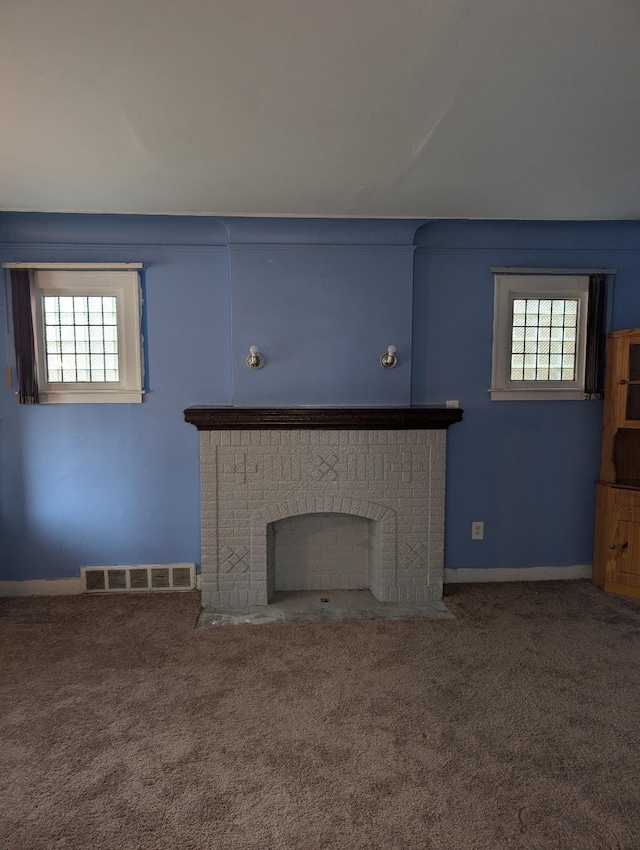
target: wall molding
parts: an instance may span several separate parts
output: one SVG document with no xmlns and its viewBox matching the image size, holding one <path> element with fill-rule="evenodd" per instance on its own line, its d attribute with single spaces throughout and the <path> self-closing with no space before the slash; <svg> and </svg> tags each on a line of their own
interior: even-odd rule
<svg viewBox="0 0 640 850">
<path fill-rule="evenodd" d="M 28 250 L 48 252 L 59 251 L 77 251 L 81 250 L 98 251 L 105 253 L 134 253 L 139 254 L 145 251 L 198 251 L 221 252 L 227 253 L 229 245 L 217 243 L 212 244 L 200 243 L 160 243 L 138 242 L 125 243 L 55 242 L 26 242 L 1 242 L 3 254 Z"/>
<path fill-rule="evenodd" d="M 167 251 L 207 251 L 211 252 L 246 251 L 310 250 L 323 251 L 359 251 L 376 252 L 381 251 L 413 254 L 418 249 L 412 244 L 374 243 L 277 242 L 219 243 L 173 243 L 133 242 L 129 243 L 73 242 L 6 242 L 2 243 L 3 253 L 22 252 L 29 250 L 46 252 L 87 250 L 108 253 Z M 21 262 L 20 265 L 33 267 L 34 264 Z"/>
<path fill-rule="evenodd" d="M 73 577 L 64 579 L 48 580 L 4 581 L 0 581 L 0 598 L 38 596 L 63 596 L 78 595 L 83 592 L 83 584 L 80 577 Z M 201 574 L 196 574 L 196 589 L 201 590 Z"/>
<path fill-rule="evenodd" d="M 618 248 L 614 247 L 578 248 L 565 248 L 560 246 L 544 248 L 536 247 L 520 247 L 516 248 L 500 245 L 491 247 L 479 246 L 452 246 L 433 247 L 417 245 L 415 253 L 419 255 L 434 255 L 443 254 L 466 255 L 470 254 L 511 255 L 523 254 L 528 255 L 538 254 L 543 255 L 554 254 L 571 255 L 575 256 L 586 255 L 627 254 L 634 255 L 640 253 L 640 248 Z"/>
<path fill-rule="evenodd" d="M 444 568 L 444 583 L 514 582 L 531 581 L 565 580 L 592 579 L 592 567 L 589 563 L 584 565 L 532 567 L 498 568 L 460 568 L 456 569 Z"/>
<path fill-rule="evenodd" d="M 283 250 L 287 251 L 298 250 L 337 251 L 361 251 L 372 252 L 381 251 L 414 254 L 416 246 L 408 244 L 380 243 L 301 242 L 292 242 L 288 243 L 278 242 L 229 242 L 230 251 L 272 251 Z"/>
</svg>

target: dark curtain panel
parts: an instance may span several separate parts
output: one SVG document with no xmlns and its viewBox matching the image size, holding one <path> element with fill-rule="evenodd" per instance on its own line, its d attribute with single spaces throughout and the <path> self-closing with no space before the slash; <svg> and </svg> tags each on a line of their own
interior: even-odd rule
<svg viewBox="0 0 640 850">
<path fill-rule="evenodd" d="M 20 404 L 35 404 L 39 402 L 39 393 L 37 379 L 34 337 L 33 316 L 32 282 L 33 272 L 26 269 L 12 269 L 10 273 L 11 285 L 13 327 L 18 383 L 18 395 Z"/>
<path fill-rule="evenodd" d="M 585 399 L 598 399 L 603 397 L 606 344 L 606 308 L 607 304 L 605 275 L 590 275 L 587 326 L 586 368 L 585 377 Z"/>
</svg>

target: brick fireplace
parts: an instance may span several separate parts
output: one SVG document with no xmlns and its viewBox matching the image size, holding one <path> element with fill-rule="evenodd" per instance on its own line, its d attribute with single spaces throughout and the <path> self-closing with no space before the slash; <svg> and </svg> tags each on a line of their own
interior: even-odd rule
<svg viewBox="0 0 640 850">
<path fill-rule="evenodd" d="M 442 599 L 446 449 L 446 428 L 462 418 L 462 410 L 431 407 L 330 409 L 324 408 L 266 409 L 199 407 L 185 410 L 185 419 L 200 430 L 202 533 L 201 559 L 203 606 L 230 610 L 267 605 L 286 589 L 329 589 L 334 582 L 342 589 L 360 589 L 364 582 L 380 603 L 430 603 Z M 357 557 L 368 561 L 355 569 L 348 569 L 349 550 L 342 559 L 334 546 L 322 545 L 322 528 L 328 541 L 350 540 L 358 531 Z M 277 566 L 284 547 L 278 544 L 283 519 L 294 529 L 286 565 Z M 304 575 L 296 576 L 296 556 L 305 563 Z M 332 534 L 332 525 L 344 527 L 342 539 Z M 349 518 L 360 518 L 364 523 L 349 530 Z M 315 554 L 310 555 L 316 536 Z"/>
</svg>

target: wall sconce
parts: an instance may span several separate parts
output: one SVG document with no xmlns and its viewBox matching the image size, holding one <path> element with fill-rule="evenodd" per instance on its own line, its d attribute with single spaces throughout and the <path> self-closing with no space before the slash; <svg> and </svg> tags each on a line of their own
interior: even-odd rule
<svg viewBox="0 0 640 850">
<path fill-rule="evenodd" d="M 261 369 L 264 364 L 264 360 L 263 356 L 259 353 L 258 346 L 252 345 L 249 349 L 249 355 L 246 360 L 246 363 L 249 369 L 256 370 Z"/>
<path fill-rule="evenodd" d="M 380 362 L 384 369 L 391 369 L 395 368 L 397 364 L 396 349 L 395 345 L 389 345 L 386 353 L 380 358 Z"/>
</svg>

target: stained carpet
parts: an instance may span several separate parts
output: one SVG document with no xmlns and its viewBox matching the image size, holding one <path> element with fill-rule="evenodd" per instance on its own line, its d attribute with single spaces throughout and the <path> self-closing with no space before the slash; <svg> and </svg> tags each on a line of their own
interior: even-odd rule
<svg viewBox="0 0 640 850">
<path fill-rule="evenodd" d="M 5 850 L 297 850 L 396 848 L 400 850 L 638 850 L 640 846 L 640 603 L 604 594 L 585 581 L 453 587 L 445 600 L 458 619 L 442 621 L 325 623 L 194 629 L 200 600 L 197 595 L 0 599 L 0 849 Z"/>
</svg>

